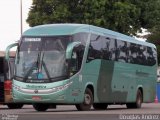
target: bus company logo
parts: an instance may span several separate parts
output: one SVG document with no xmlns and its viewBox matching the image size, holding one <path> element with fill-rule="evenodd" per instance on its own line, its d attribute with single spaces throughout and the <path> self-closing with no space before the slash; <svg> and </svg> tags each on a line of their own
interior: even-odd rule
<svg viewBox="0 0 160 120">
<path fill-rule="evenodd" d="M 40 86 L 32 85 L 26 85 L 27 88 L 36 89 L 45 89 L 46 87 L 47 86 L 38 85 Z"/>
<path fill-rule="evenodd" d="M 38 90 L 36 88 L 34 91 L 35 94 L 38 94 Z"/>
</svg>

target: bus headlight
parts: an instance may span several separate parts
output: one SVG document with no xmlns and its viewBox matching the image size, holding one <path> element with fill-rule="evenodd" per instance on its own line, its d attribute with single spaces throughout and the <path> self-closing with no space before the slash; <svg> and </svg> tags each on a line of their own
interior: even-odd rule
<svg viewBox="0 0 160 120">
<path fill-rule="evenodd" d="M 64 85 L 60 86 L 59 86 L 52 88 L 52 92 L 58 92 L 66 89 L 73 83 L 71 82 L 68 83 Z"/>
</svg>

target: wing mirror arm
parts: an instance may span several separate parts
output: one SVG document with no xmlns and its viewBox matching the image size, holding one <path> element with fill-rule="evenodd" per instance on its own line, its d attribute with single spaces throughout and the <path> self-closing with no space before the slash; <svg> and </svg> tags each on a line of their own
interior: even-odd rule
<svg viewBox="0 0 160 120">
<path fill-rule="evenodd" d="M 16 47 L 14 46 L 18 46 L 18 43 L 14 43 L 10 45 L 6 48 L 5 53 L 5 59 L 8 60 L 10 55 L 10 53 L 9 53 L 11 48 Z"/>
<path fill-rule="evenodd" d="M 81 42 L 74 42 L 70 43 L 67 47 L 66 52 L 66 57 L 67 61 L 69 59 L 71 59 L 73 50 L 75 47 L 81 45 Z"/>
</svg>

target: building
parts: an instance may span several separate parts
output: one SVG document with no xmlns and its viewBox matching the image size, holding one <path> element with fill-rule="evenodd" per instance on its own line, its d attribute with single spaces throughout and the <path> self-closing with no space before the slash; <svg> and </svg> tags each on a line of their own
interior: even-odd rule
<svg viewBox="0 0 160 120">
<path fill-rule="evenodd" d="M 5 55 L 5 51 L 0 51 L 0 57 L 4 57 Z M 11 51 L 10 54 L 10 56 L 14 57 L 16 53 L 15 51 Z"/>
</svg>

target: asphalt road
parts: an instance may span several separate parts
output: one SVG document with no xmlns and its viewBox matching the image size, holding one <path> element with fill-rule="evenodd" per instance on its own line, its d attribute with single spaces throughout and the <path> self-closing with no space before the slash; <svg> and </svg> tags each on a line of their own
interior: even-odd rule
<svg viewBox="0 0 160 120">
<path fill-rule="evenodd" d="M 91 111 L 77 111 L 75 107 L 76 106 L 66 105 L 67 106 L 61 105 L 57 106 L 57 109 L 49 109 L 45 112 L 39 112 L 35 111 L 31 105 L 25 105 L 22 109 L 18 109 L 12 110 L 7 108 L 7 106 L 0 106 L 0 120 L 2 119 L 3 120 L 160 120 L 160 103 L 150 103 L 146 104 L 143 104 L 141 109 L 127 109 L 125 105 L 110 105 L 107 110 L 100 110 L 100 111 L 92 109 Z"/>
</svg>

